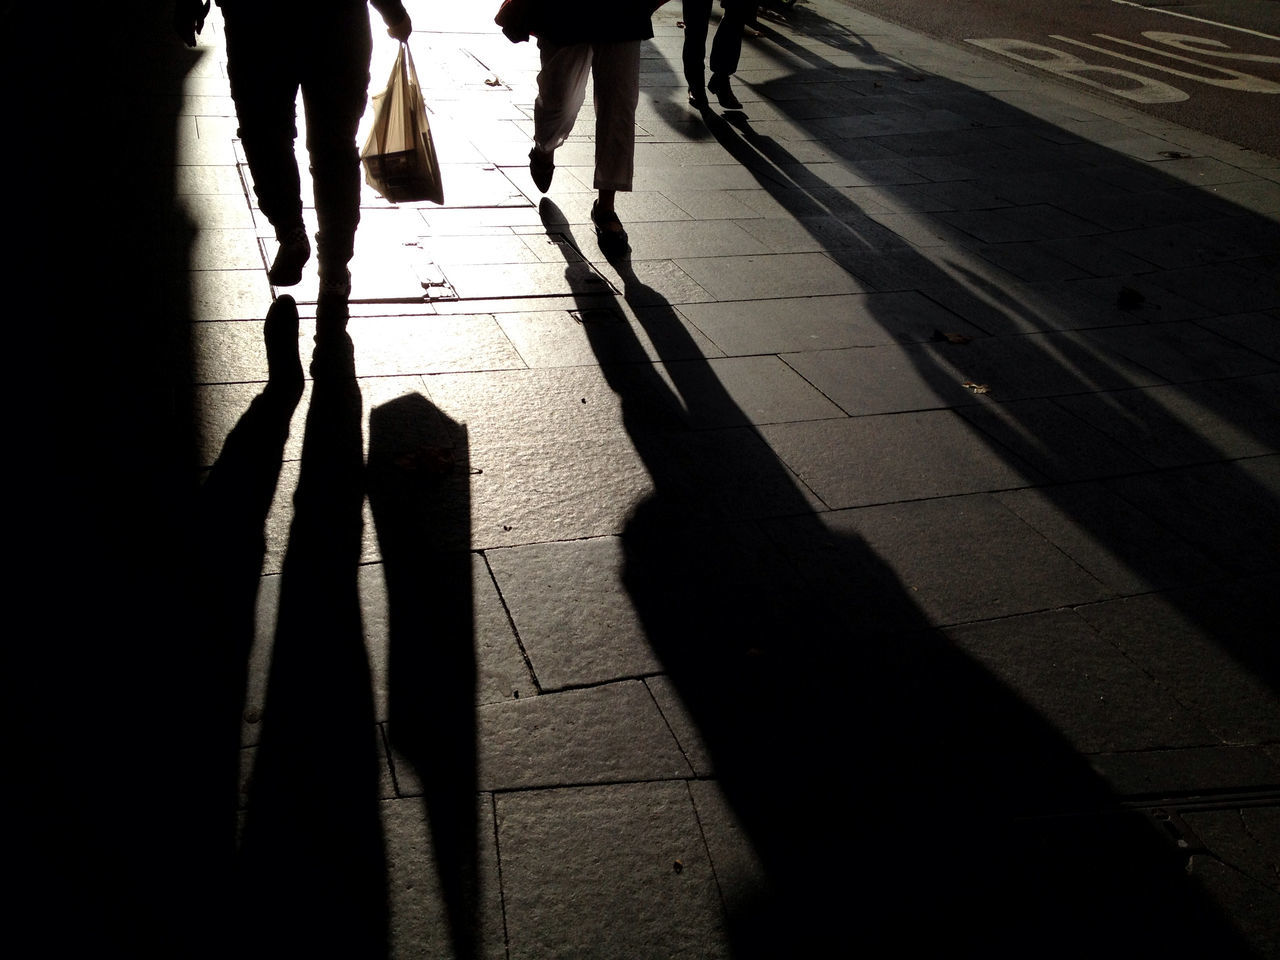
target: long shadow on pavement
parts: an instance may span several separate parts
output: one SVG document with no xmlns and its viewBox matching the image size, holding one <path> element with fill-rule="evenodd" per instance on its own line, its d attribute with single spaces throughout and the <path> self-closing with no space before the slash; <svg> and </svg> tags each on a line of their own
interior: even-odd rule
<svg viewBox="0 0 1280 960">
<path fill-rule="evenodd" d="M 383 563 L 389 609 L 388 724 L 389 740 L 421 786 L 454 954 L 460 960 L 477 956 L 479 947 L 476 691 L 476 663 L 471 543 L 469 450 L 466 427 L 450 419 L 421 394 L 412 393 L 376 407 L 371 414 L 367 485 Z"/>
<path fill-rule="evenodd" d="M 1273 453 L 1278 443 L 1277 359 L 1238 343 L 1212 332 L 1217 317 L 1280 307 L 1275 271 L 1280 226 L 1178 182 L 1103 147 L 1081 141 L 991 97 L 906 69 L 862 38 L 806 9 L 795 10 L 791 21 L 820 45 L 818 52 L 773 32 L 774 44 L 808 67 L 759 86 L 791 126 L 812 132 L 835 166 L 865 186 L 835 188 L 741 114 L 703 113 L 709 131 L 812 236 L 819 247 L 871 291 L 864 306 L 902 367 L 913 367 L 922 390 L 895 405 L 876 390 L 879 377 L 891 381 L 899 372 L 858 364 L 868 340 L 796 364 L 853 416 L 944 411 L 1038 492 L 1006 501 L 1012 511 L 1052 540 L 1064 518 L 1091 542 L 1072 557 L 1103 580 L 1111 597 L 1168 589 L 1165 599 L 1273 691 L 1280 690 L 1280 660 L 1267 637 L 1276 614 L 1272 592 L 1280 519 Z M 860 120 L 857 99 L 874 93 L 877 88 L 913 87 L 901 133 L 876 135 L 876 116 Z M 887 213 L 885 201 L 938 235 L 929 257 L 871 217 Z M 836 509 L 876 502 L 868 491 L 815 478 L 819 495 Z M 834 110 L 817 117 L 805 91 L 824 91 Z M 1126 572 L 1100 571 L 1095 547 L 1110 554 Z M 840 68 L 821 48 L 840 58 L 859 57 L 866 69 Z M 910 170 L 914 162 L 923 170 L 952 170 L 934 183 Z M 966 397 L 965 382 L 992 390 L 987 397 Z M 937 484 L 934 493 L 965 493 L 962 485 Z M 1159 259 L 1145 262 L 1126 247 Z"/>
<path fill-rule="evenodd" d="M 933 630 L 907 590 L 861 538 L 830 530 L 703 359 L 652 363 L 625 317 L 602 315 L 592 287 L 579 289 L 585 331 L 620 402 L 627 431 L 653 479 L 654 492 L 634 509 L 623 532 L 624 582 L 650 642 L 706 744 L 719 781 L 763 865 L 763 883 L 744 882 L 725 871 L 718 877 L 729 914 L 735 957 L 819 956 L 859 949 L 905 954 L 937 950 L 1003 956 L 1076 956 L 1092 944 L 1148 952 L 1203 949 L 1234 956 L 1240 946 L 1191 886 L 1166 842 L 1140 817 L 1126 815 L 1070 744 L 999 681 Z M 623 262 L 614 263 L 641 324 L 671 357 L 699 356 L 674 309 Z M 548 233 L 573 237 L 563 215 L 545 198 L 541 210 Z M 1054 815 L 1083 806 L 1102 814 L 1088 819 Z M 697 430 L 707 415 L 736 429 Z"/>
<path fill-rule="evenodd" d="M 354 373 L 350 340 L 344 334 L 317 344 L 314 385 L 307 414 L 292 521 L 281 573 L 279 608 L 259 737 L 242 831 L 240 866 L 241 916 L 245 924 L 239 949 L 254 956 L 307 955 L 383 956 L 387 953 L 388 921 L 386 864 L 379 812 L 378 737 L 357 585 L 362 540 L 364 473 L 360 391 Z"/>
<path fill-rule="evenodd" d="M 1257 946 L 1273 943 L 1276 890 L 1266 875 L 1266 813 L 1233 808 L 1274 792 L 1277 777 L 1266 746 L 1275 739 L 1280 667 L 1273 640 L 1280 505 L 1276 482 L 1276 354 L 1263 328 L 1280 303 L 1274 277 L 1280 230 L 1274 223 L 975 91 L 906 68 L 842 25 L 802 9 L 792 18 L 803 38 L 771 31 L 786 73 L 755 86 L 768 97 L 763 123 L 704 110 L 706 127 L 788 217 L 869 293 L 842 301 L 796 294 L 771 313 L 729 303 L 689 314 L 710 336 L 736 333 L 731 313 L 746 310 L 756 341 L 738 340 L 736 354 L 777 353 L 851 415 L 844 423 L 779 424 L 760 431 L 823 501 L 827 526 L 870 541 L 882 559 L 920 586 L 923 613 L 1044 713 L 1124 793 L 1107 799 L 1150 807 L 1170 802 L 1182 812 L 1183 857 Z M 898 458 L 910 467 L 841 472 L 824 463 L 824 450 L 886 445 L 905 446 L 867 452 L 868 465 Z M 842 321 L 847 341 L 806 356 L 799 332 L 826 335 Z M 1041 537 L 1072 561 L 1046 578 L 1033 556 Z M 976 483 L 962 475 L 983 460 L 1000 468 Z M 1059 797 L 1082 813 L 1098 798 Z M 1105 701 L 1083 710 L 1083 688 Z M 777 118 L 789 144 L 767 135 Z M 888 224 L 917 238 L 908 245 Z"/>
</svg>

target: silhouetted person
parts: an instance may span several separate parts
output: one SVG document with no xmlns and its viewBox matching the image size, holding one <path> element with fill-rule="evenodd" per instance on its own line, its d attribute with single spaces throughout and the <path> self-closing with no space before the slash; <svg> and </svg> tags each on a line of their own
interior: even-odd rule
<svg viewBox="0 0 1280 960">
<path fill-rule="evenodd" d="M 548 191 L 554 171 L 553 153 L 568 138 L 584 100 L 588 76 L 593 79 L 596 116 L 594 186 L 599 193 L 590 214 L 602 252 L 611 258 L 628 250 L 628 237 L 615 211 L 615 192 L 633 189 L 635 112 L 639 95 L 639 42 L 652 37 L 651 12 L 655 4 L 647 0 L 550 0 L 539 13 L 541 19 L 531 31 L 537 38 L 541 62 L 534 112 L 534 145 L 529 156 L 531 177 L 540 191 Z"/>
<path fill-rule="evenodd" d="M 274 286 L 296 285 L 312 252 L 303 221 L 299 174 L 294 151 L 297 93 L 301 88 L 307 124 L 307 141 L 319 229 L 316 236 L 320 286 L 318 313 L 344 318 L 351 285 L 348 268 L 359 218 L 360 164 L 355 136 L 366 103 L 372 42 L 365 0 L 218 0 L 224 17 L 229 76 L 239 124 L 239 134 L 254 183 L 259 208 L 271 224 L 280 246 L 267 275 Z M 191 46 L 209 7 L 198 0 L 177 0 L 175 24 L 181 38 Z M 401 0 L 368 0 L 381 14 L 391 36 L 404 42 L 413 28 Z"/>
<path fill-rule="evenodd" d="M 709 83 L 705 82 L 706 43 L 713 0 L 683 0 L 683 18 L 686 26 L 682 57 L 690 104 L 701 109 L 708 105 L 707 92 L 714 94 L 722 106 L 728 109 L 741 109 L 742 105 L 731 90 L 729 77 L 738 67 L 744 30 L 749 17 L 754 17 L 755 4 L 744 0 L 722 0 L 723 16 L 713 39 L 710 60 L 712 75 Z"/>
</svg>

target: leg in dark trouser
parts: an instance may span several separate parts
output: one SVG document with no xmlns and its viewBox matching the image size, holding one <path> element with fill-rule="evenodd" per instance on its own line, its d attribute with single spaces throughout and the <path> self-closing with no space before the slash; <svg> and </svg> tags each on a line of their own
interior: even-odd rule
<svg viewBox="0 0 1280 960">
<path fill-rule="evenodd" d="M 303 225 L 300 179 L 294 152 L 296 133 L 295 103 L 298 87 L 298 73 L 292 58 L 295 49 L 275 42 L 272 22 L 254 11 L 237 7 L 225 12 L 229 78 L 239 126 L 238 132 L 253 181 L 259 209 L 272 226 L 282 247 L 269 274 L 272 282 L 282 285 L 297 283 L 310 250 Z"/>
<path fill-rule="evenodd" d="M 711 8 L 711 0 L 683 0 L 682 14 L 685 24 L 685 34 L 682 52 L 682 59 L 685 77 L 688 85 L 690 102 L 699 105 L 705 104 L 705 72 L 706 44 Z"/>
<path fill-rule="evenodd" d="M 366 102 L 371 46 L 368 18 L 361 6 L 349 23 L 329 24 L 313 33 L 301 84 L 307 124 L 307 140 L 318 224 L 317 245 L 321 295 L 346 300 L 351 288 L 347 266 L 354 252 L 354 239 L 360 216 L 360 160 L 355 137 Z"/>
</svg>

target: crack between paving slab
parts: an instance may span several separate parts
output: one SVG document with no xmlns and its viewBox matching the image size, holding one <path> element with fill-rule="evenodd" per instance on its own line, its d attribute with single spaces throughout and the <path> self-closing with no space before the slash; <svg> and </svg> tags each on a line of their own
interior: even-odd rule
<svg viewBox="0 0 1280 960">
<path fill-rule="evenodd" d="M 523 642 L 505 597 L 487 556 L 487 551 L 481 549 L 478 553 L 482 560 L 503 610 L 527 671 L 529 678 L 535 689 L 535 695 L 542 695 L 544 691 L 539 682 L 530 657 Z M 516 699 L 523 699 L 516 690 Z"/>
</svg>

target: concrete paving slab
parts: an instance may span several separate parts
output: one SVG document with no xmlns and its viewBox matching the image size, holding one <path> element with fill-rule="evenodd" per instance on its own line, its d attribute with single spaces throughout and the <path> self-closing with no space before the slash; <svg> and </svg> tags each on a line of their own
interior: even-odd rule
<svg viewBox="0 0 1280 960">
<path fill-rule="evenodd" d="M 476 671 L 475 700 L 476 705 L 503 702 L 532 694 L 536 687 L 484 559 L 472 554 L 467 561 L 472 569 L 472 593 L 470 599 L 474 617 L 474 629 L 471 640 Z M 358 573 L 364 634 L 372 678 L 376 716 L 379 722 L 385 722 L 390 715 L 388 708 L 389 675 L 393 666 L 389 629 L 389 610 L 383 565 L 376 563 L 361 566 Z M 428 623 L 420 642 L 428 645 L 440 639 L 433 637 Z"/>
<path fill-rule="evenodd" d="M 837 350 L 815 350 L 784 355 L 783 359 L 802 376 L 838 405 L 846 415 L 855 416 L 966 406 L 974 403 L 974 397 L 945 358 L 945 352 L 930 345 L 909 344 L 905 345 L 886 344 Z"/>
<path fill-rule="evenodd" d="M 263 384 L 259 382 L 236 382 L 201 385 L 194 390 L 195 405 L 193 426 L 196 463 L 203 470 L 213 465 L 218 458 L 228 435 L 256 397 L 262 392 Z M 291 415 L 289 433 L 293 443 L 285 442 L 282 459 L 297 459 L 300 449 L 301 426 L 304 414 L 296 408 Z"/>
<path fill-rule="evenodd" d="M 1188 815 L 1187 823 L 1199 834 L 1202 829 L 1208 836 L 1209 854 L 1192 857 L 1189 871 L 1210 899 L 1232 915 L 1250 944 L 1263 956 L 1273 956 L 1280 952 L 1280 934 L 1274 919 L 1280 909 L 1280 897 L 1273 880 L 1275 867 L 1265 855 L 1254 854 L 1252 860 L 1241 863 L 1237 858 L 1243 848 L 1240 844 L 1228 846 L 1225 841 L 1227 830 L 1251 831 L 1259 828 L 1260 813 L 1251 809 L 1214 815 Z M 1270 841 L 1270 836 L 1258 842 L 1258 846 Z M 1274 817 L 1273 812 L 1266 825 L 1270 827 Z M 1227 850 L 1227 854 L 1217 854 L 1218 850 Z"/>
<path fill-rule="evenodd" d="M 1246 262 L 1231 262 L 1184 268 L 1151 275 L 1152 281 L 1176 294 L 1203 305 L 1209 313 L 1222 314 L 1271 310 L 1280 307 L 1280 282 L 1276 282 L 1276 274 L 1268 262 L 1260 263 L 1255 270 Z"/>
<path fill-rule="evenodd" d="M 534 247 L 531 241 L 540 239 L 543 246 L 552 246 L 552 239 L 544 236 L 529 237 L 511 234 L 495 235 L 433 237 L 427 236 L 419 238 L 418 244 L 424 255 L 430 262 L 441 265 L 462 264 L 492 264 L 565 263 L 566 259 L 565 250 L 572 259 L 580 259 L 576 253 L 562 244 L 544 252 Z"/>
<path fill-rule="evenodd" d="M 1090 764 L 1111 786 L 1117 795 L 1135 800 L 1194 797 L 1218 793 L 1227 796 L 1250 793 L 1278 782 L 1280 767 L 1266 751 L 1256 746 L 1218 745 L 1177 749 L 1095 754 L 1089 758 Z"/>
<path fill-rule="evenodd" d="M 442 888 L 441 871 L 451 869 L 443 865 L 431 833 L 431 824 L 421 801 L 401 799 L 382 803 L 381 811 L 387 858 L 390 958 L 459 956 L 460 951 L 453 937 Z M 472 956 L 486 960 L 503 960 L 507 956 L 502 918 L 501 880 L 498 867 L 492 796 L 478 799 L 475 873 L 477 890 L 472 893 L 476 905 L 471 943 Z"/>
<path fill-rule="evenodd" d="M 1243 210 L 1258 214 L 1269 215 L 1273 220 L 1276 214 L 1280 214 L 1280 184 L 1263 176 L 1256 179 L 1237 181 L 1213 185 L 1208 191 L 1211 195 L 1222 199 Z"/>
<path fill-rule="evenodd" d="M 461 300 L 498 297 L 571 296 L 575 290 L 594 285 L 605 291 L 607 286 L 601 277 L 586 263 L 557 264 L 553 263 L 487 264 L 475 265 L 456 263 L 441 266 L 442 271 Z"/>
<path fill-rule="evenodd" d="M 714 775 L 713 762 L 700 731 L 683 703 L 675 686 L 667 675 L 660 674 L 646 677 L 644 681 L 680 747 L 682 753 L 697 777 L 709 777 Z"/>
<path fill-rule="evenodd" d="M 1059 611 L 946 629 L 946 638 L 983 665 L 1055 727 L 1082 753 L 1167 749 L 1212 744 L 1215 737 L 1167 691 L 1074 613 Z"/>
<path fill-rule="evenodd" d="M 1170 382 L 1221 379 L 1276 372 L 1275 362 L 1221 338 L 1207 330 L 1204 323 L 1175 322 L 1167 324 L 1150 324 L 1092 330 L 1083 334 L 1084 339 L 1139 364 Z"/>
<path fill-rule="evenodd" d="M 1106 240 L 1110 245 L 1127 252 L 1161 268 L 1172 269 L 1251 257 L 1258 251 L 1221 230 L 1215 235 L 1197 229 L 1197 225 L 1175 224 L 1111 233 Z"/>
<path fill-rule="evenodd" d="M 1239 314 L 1201 319 L 1198 323 L 1224 337 L 1274 361 L 1280 361 L 1280 311 Z"/>
<path fill-rule="evenodd" d="M 497 800 L 497 818 L 510 957 L 584 956 L 714 958 L 728 956 L 719 894 L 688 790 L 683 782 L 540 791 L 500 796 Z"/>
<path fill-rule="evenodd" d="M 203 195 L 216 195 L 238 197 L 245 197 L 245 185 L 241 180 L 237 166 L 230 164 L 218 165 L 181 165 L 174 168 L 174 196 Z M 247 202 L 243 210 L 248 211 Z"/>
<path fill-rule="evenodd" d="M 262 322 L 247 319 L 236 321 L 214 321 L 195 326 L 192 331 L 193 377 L 197 384 L 220 384 L 253 382 L 265 384 L 267 377 L 267 367 L 262 342 Z M 246 276 L 254 275 L 246 271 Z"/>
<path fill-rule="evenodd" d="M 1040 241 L 1031 244 L 1032 249 L 1049 255 L 1078 267 L 1087 273 L 1099 277 L 1123 276 L 1151 271 L 1155 264 L 1123 252 L 1109 243 L 1108 237 L 1089 236 Z M 1028 279 L 1045 279 L 1037 276 Z"/>
<path fill-rule="evenodd" d="M 597 363 L 651 361 L 663 356 L 678 360 L 717 355 L 721 352 L 695 328 L 663 309 L 641 322 L 627 317 L 611 303 L 606 308 L 513 313 L 496 316 L 497 321 L 525 364 L 533 368 L 561 367 Z M 583 329 L 591 326 L 590 340 Z"/>
<path fill-rule="evenodd" d="M 1207 316 L 1211 312 L 1196 301 L 1179 295 L 1162 284 L 1163 275 L 1146 271 L 1136 274 L 1037 284 L 1034 289 L 1057 307 L 1054 311 L 1061 327 L 1081 329 L 1103 326 L 1124 325 L 1138 321 L 1170 322 Z"/>
<path fill-rule="evenodd" d="M 1041 227 L 1038 214 L 1020 215 L 1020 210 L 1026 210 L 1031 208 L 1007 208 L 980 210 L 939 210 L 933 214 L 935 218 L 965 232 L 984 244 L 1004 244 L 1054 238 L 1053 231 Z M 1097 227 L 1083 226 L 1065 236 L 1077 236 L 1097 232 Z"/>
<path fill-rule="evenodd" d="M 1077 279 L 1089 275 L 1086 271 L 1059 257 L 1038 243 L 1026 242 L 981 244 L 974 247 L 974 253 L 1003 269 L 1012 277 L 1032 282 L 1049 280 L 1056 281 Z"/>
<path fill-rule="evenodd" d="M 669 223 L 649 223 L 628 218 L 628 232 L 632 249 L 644 251 L 661 251 L 663 256 L 678 260 L 691 257 L 756 256 L 769 252 L 763 245 L 734 221 L 726 220 L 694 221 Z"/>
<path fill-rule="evenodd" d="M 586 364 L 649 361 L 661 356 L 680 358 L 718 355 L 719 351 L 697 330 L 665 311 L 641 324 L 610 305 L 607 307 L 498 315 L 498 323 L 526 365 L 532 367 L 578 366 Z M 591 328 L 590 340 L 583 329 L 589 324 Z"/>
<path fill-rule="evenodd" d="M 866 211 L 866 216 L 892 231 L 912 246 L 926 248 L 952 244 L 963 246 L 976 242 L 971 235 L 923 212 L 894 212 L 868 193 L 875 188 L 861 188 L 864 192 L 852 198 L 863 208 L 869 201 L 875 203 L 875 208 Z M 942 203 L 930 197 L 928 201 L 932 206 Z"/>
<path fill-rule="evenodd" d="M 889 241 L 887 250 L 880 250 L 877 234 L 886 231 L 873 221 L 865 221 L 874 228 L 862 233 L 863 223 L 857 223 L 860 243 L 855 247 L 837 248 L 828 252 L 829 256 L 867 286 L 870 292 L 925 292 L 940 281 L 940 264 L 953 259 L 972 261 L 972 257 L 957 251 L 952 247 L 940 245 L 922 250 L 904 246 L 900 239 Z M 974 269 L 983 273 L 985 281 L 990 282 L 998 276 L 1013 279 L 988 264 Z"/>
<path fill-rule="evenodd" d="M 621 582 L 623 559 L 621 543 L 614 537 L 489 550 L 486 555 L 525 652 L 544 692 L 660 673 L 661 667 L 647 641 L 633 606 Z"/>
<path fill-rule="evenodd" d="M 424 375 L 483 369 L 523 369 L 525 364 L 493 316 L 481 315 L 375 317 L 351 318 L 347 328 L 356 347 L 356 364 L 362 375 L 373 377 L 418 374 Z"/>
<path fill-rule="evenodd" d="M 973 495 L 872 507 L 842 515 L 840 519 L 852 525 L 877 555 L 894 570 L 933 624 L 944 625 L 1041 611 L 1108 598 L 1112 593 L 989 494 Z"/>
<path fill-rule="evenodd" d="M 1104 394 L 1085 394 L 1059 398 L 1057 402 L 1073 414 L 1157 467 L 1178 467 L 1269 454 L 1276 448 L 1273 439 L 1257 434 L 1247 419 L 1238 419 L 1235 408 L 1220 404 L 1219 390 L 1196 389 L 1197 385 L 1157 386 Z"/>
<path fill-rule="evenodd" d="M 928 411 L 761 427 L 761 434 L 781 459 L 832 509 L 1021 487 L 1042 480 L 1029 466 L 1019 465 L 1010 455 L 998 453 L 957 415 L 949 411 Z"/>
<path fill-rule="evenodd" d="M 870 346 L 898 341 L 927 342 L 938 330 L 978 335 L 980 331 L 967 326 L 952 313 L 914 292 L 887 292 L 861 295 L 778 299 L 681 306 L 679 311 L 695 324 L 727 354 L 797 353 L 815 350 Z"/>
<path fill-rule="evenodd" d="M 894 214 L 955 212 L 951 200 L 939 196 L 926 185 L 910 183 L 901 185 L 889 183 L 880 185 L 838 187 L 836 192 L 850 203 L 853 215 Z"/>
<path fill-rule="evenodd" d="M 676 264 L 705 289 L 719 300 L 775 299 L 802 296 L 826 296 L 864 292 L 862 284 L 829 259 L 819 254 L 786 254 L 766 256 L 701 257 L 677 259 Z"/>
<path fill-rule="evenodd" d="M 481 707 L 477 713 L 480 761 L 479 784 L 480 790 L 506 790 L 574 784 L 680 780 L 692 772 L 650 693 L 641 681 L 631 680 L 592 688 L 554 693 Z"/>
<path fill-rule="evenodd" d="M 1219 566 L 1242 574 L 1274 572 L 1278 523 L 1274 492 L 1280 483 L 1280 463 L 1274 455 L 1250 460 L 1170 471 L 1155 475 L 1107 481 L 1122 496 L 1140 506 L 1162 524 L 1213 558 Z"/>
<path fill-rule="evenodd" d="M 629 443 L 617 430 L 622 418 L 616 395 L 598 370 L 571 368 L 559 370 L 499 371 L 490 373 L 448 374 L 432 378 L 430 388 L 433 401 L 453 419 L 468 426 L 472 445 L 472 466 L 482 470 L 473 481 L 473 502 L 478 509 L 476 531 L 483 529 L 478 517 L 493 517 L 489 511 L 507 503 L 508 517 L 542 514 L 549 521 L 579 516 L 594 489 L 609 503 L 607 514 L 615 517 L 631 499 L 627 492 L 639 493 L 648 488 Z M 538 536 L 526 528 L 517 542 L 566 538 L 576 525 L 561 528 L 559 535 Z M 617 531 L 611 526 L 596 535 Z"/>
<path fill-rule="evenodd" d="M 1032 399 L 1009 402 L 957 405 L 958 412 L 971 424 L 993 440 L 998 447 L 1007 451 L 1045 476 L 1057 482 L 1067 482 L 1127 474 L 1148 469 L 1148 463 L 1119 442 L 1112 440 L 1050 400 Z"/>
<path fill-rule="evenodd" d="M 666 309 L 673 305 L 708 302 L 715 299 L 711 293 L 704 288 L 675 261 L 664 259 L 635 259 L 629 265 L 634 280 L 626 294 L 637 309 L 648 306 Z M 600 260 L 592 260 L 593 266 L 617 288 L 625 287 L 627 281 L 598 251 L 591 256 L 600 256 Z"/>
<path fill-rule="evenodd" d="M 1101 483 L 1082 483 L 1032 490 L 1008 491 L 997 495 L 999 500 L 1117 595 L 1130 595 L 1228 577 L 1208 556 L 1160 525 Z"/>
<path fill-rule="evenodd" d="M 413 211 L 426 223 L 430 235 L 472 235 L 485 228 L 496 227 L 506 231 L 518 226 L 542 227 L 535 208 L 456 208 L 423 206 Z"/>
<path fill-rule="evenodd" d="M 740 227 L 763 244 L 770 253 L 799 253 L 827 251 L 834 254 L 846 248 L 858 249 L 871 248 L 882 254 L 893 249 L 909 249 L 909 245 L 895 234 L 874 221 L 864 217 L 837 216 L 821 212 L 812 216 L 761 218 L 755 218 L 737 221 Z"/>
<path fill-rule="evenodd" d="M 1255 744 L 1273 740 L 1280 725 L 1280 700 L 1271 684 L 1275 677 L 1273 623 L 1265 618 L 1265 604 L 1275 605 L 1272 598 L 1253 598 L 1244 588 L 1224 585 L 1109 601 L 1081 608 L 1078 612 L 1103 635 L 1161 683 L 1225 744 Z"/>
<path fill-rule="evenodd" d="M 216 270 L 192 272 L 185 281 L 190 285 L 181 292 L 189 294 L 192 317 L 198 322 L 210 322 L 248 319 L 261 316 L 264 311 L 263 304 L 271 302 L 270 291 L 264 272 L 257 270 Z"/>
<path fill-rule="evenodd" d="M 723 220 L 744 221 L 762 216 L 757 207 L 747 201 L 759 192 L 746 189 L 727 191 L 712 189 L 695 190 L 680 184 L 664 188 L 663 196 L 688 217 L 694 221 Z"/>
<path fill-rule="evenodd" d="M 762 356 L 689 361 L 664 365 L 663 375 L 678 393 L 687 408 L 689 425 L 695 429 L 824 419 L 843 417 L 843 412 L 778 358 Z"/>
<path fill-rule="evenodd" d="M 186 256 L 184 268 L 212 271 L 221 270 L 260 270 L 265 266 L 256 230 L 250 228 L 206 229 L 202 228 L 193 238 L 191 247 Z"/>
</svg>

